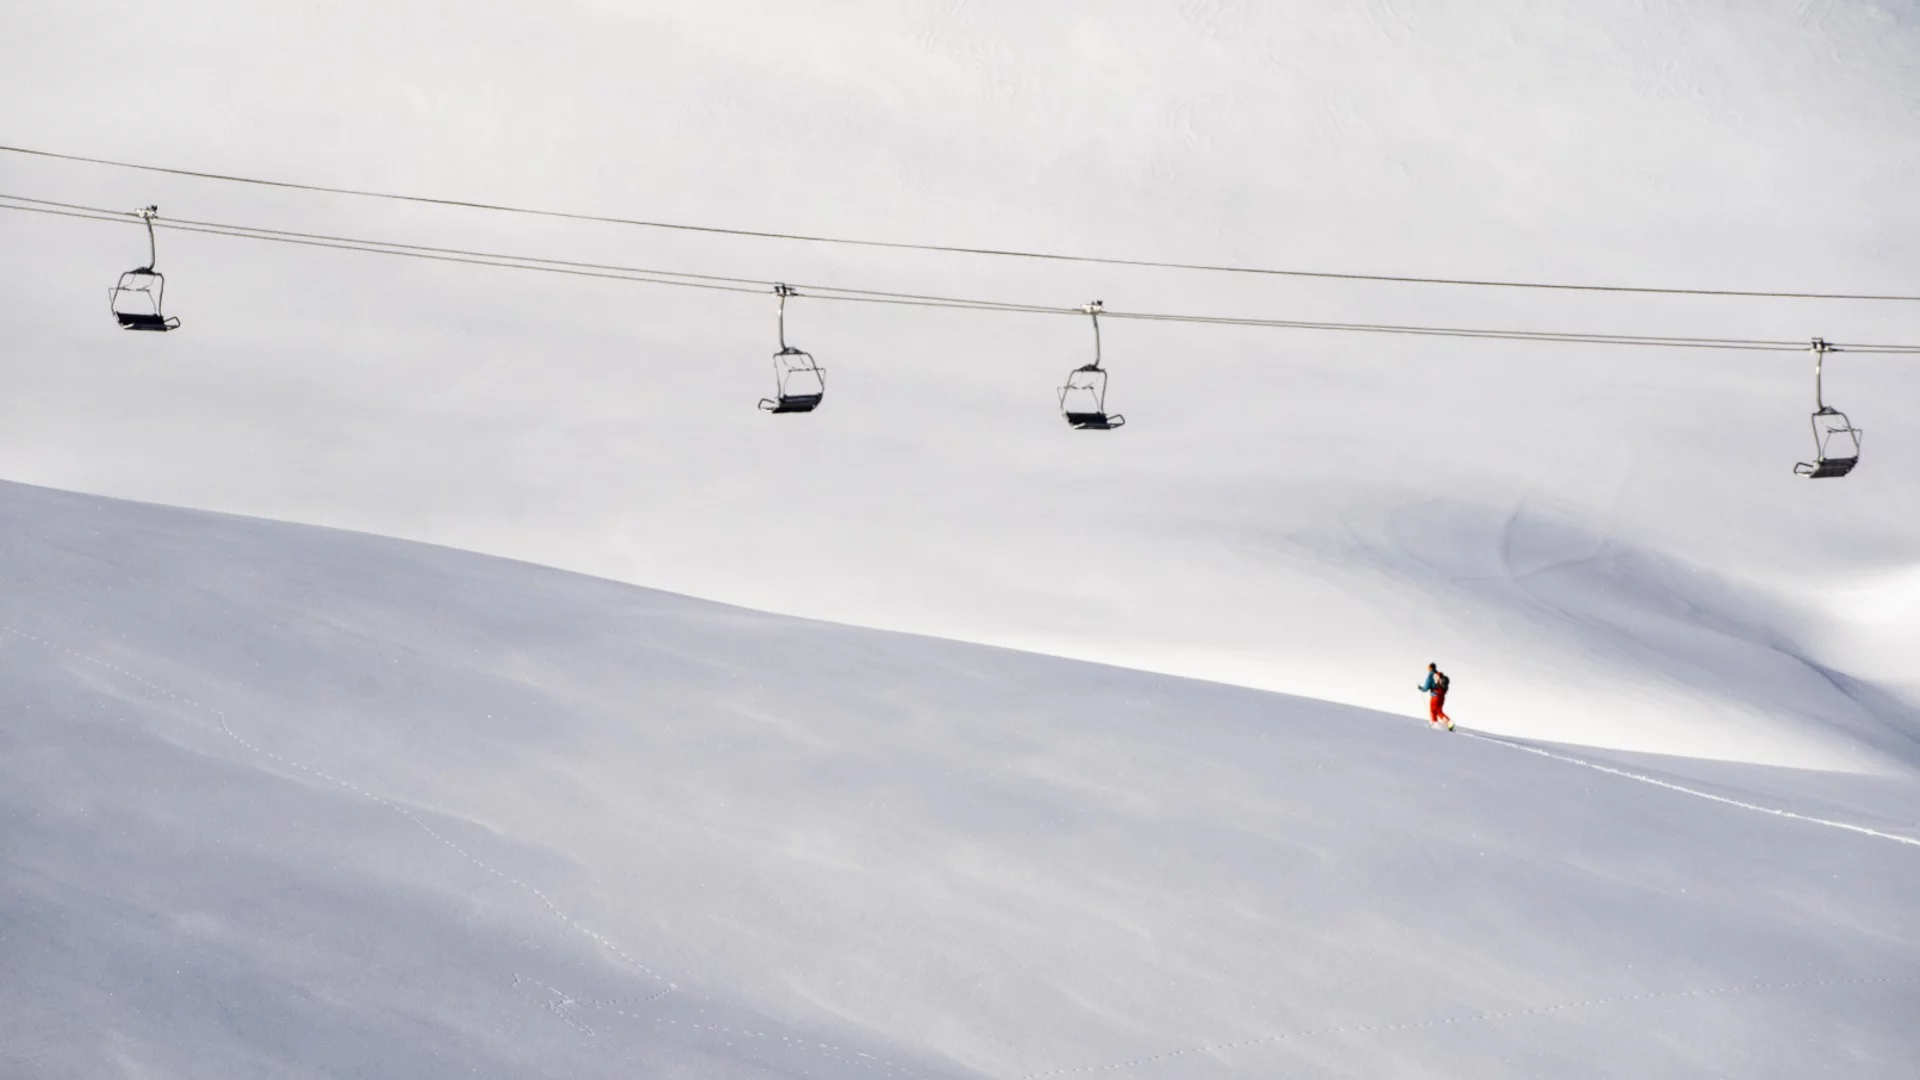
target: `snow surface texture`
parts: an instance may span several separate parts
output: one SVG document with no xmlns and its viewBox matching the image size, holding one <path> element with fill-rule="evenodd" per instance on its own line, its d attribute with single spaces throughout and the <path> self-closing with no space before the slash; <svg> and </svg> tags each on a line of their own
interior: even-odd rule
<svg viewBox="0 0 1920 1080">
<path fill-rule="evenodd" d="M 1909 1077 L 1920 1052 L 1919 786 L 1912 780 L 1712 763 L 1506 745 L 1356 708 L 1029 654 L 768 615 L 445 548 L 3 484 L 0 503 L 0 1075 L 25 1080 L 113 1077 L 999 1077 Z"/>
<path fill-rule="evenodd" d="M 1084 320 L 795 303 L 789 334 L 828 368 L 828 402 L 812 417 L 771 419 L 752 407 L 771 388 L 772 302 L 163 233 L 160 260 L 182 333 L 134 336 L 111 329 L 103 289 L 146 251 L 135 230 L 0 213 L 0 454 L 12 479 L 431 540 L 770 610 L 1171 671 L 1389 710 L 1419 708 L 1405 671 L 1438 659 L 1456 678 L 1457 714 L 1491 730 L 1602 746 L 1864 772 L 1899 771 L 1919 692 L 1910 643 L 1920 638 L 1920 366 L 1900 357 L 1835 357 L 1827 389 L 1868 432 L 1863 466 L 1845 481 L 1807 483 L 1787 471 L 1809 453 L 1810 363 L 1798 355 L 1645 351 L 1111 323 L 1105 340 L 1122 433 L 1071 433 L 1053 412 L 1052 387 L 1091 351 Z M 188 0 L 171 4 L 15 4 L 0 35 L 0 141 L 256 175 L 679 221 L 1189 260 L 1457 276 L 1920 293 L 1920 9 L 1909 0 L 1718 3 L 892 0 L 268 5 Z M 1580 296 L 1240 278 L 841 249 L 569 224 L 243 188 L 0 155 L 0 190 L 191 217 L 724 274 L 1053 303 L 1304 318 L 1802 339 L 1915 341 L 1914 305 Z"/>
</svg>

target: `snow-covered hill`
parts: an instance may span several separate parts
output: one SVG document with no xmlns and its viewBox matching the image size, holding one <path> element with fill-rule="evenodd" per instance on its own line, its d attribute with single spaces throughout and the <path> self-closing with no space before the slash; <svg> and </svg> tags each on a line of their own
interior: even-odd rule
<svg viewBox="0 0 1920 1080">
<path fill-rule="evenodd" d="M 134 230 L 0 212 L 0 472 L 15 480 L 424 539 L 770 610 L 1232 681 L 1374 708 L 1397 708 L 1408 666 L 1439 659 L 1457 676 L 1460 713 L 1502 731 L 1604 746 L 1846 770 L 1898 769 L 1913 721 L 1920 553 L 1920 366 L 1900 357 L 1836 356 L 1827 389 L 1869 432 L 1863 466 L 1843 482 L 1808 484 L 1787 472 L 1808 450 L 1806 357 L 1346 336 L 1114 322 L 1105 339 L 1121 433 L 1070 433 L 1054 414 L 1052 389 L 1091 349 L 1084 321 L 796 302 L 790 332 L 829 368 L 828 403 L 804 420 L 760 415 L 773 343 L 772 301 L 162 234 L 179 335 L 121 335 L 103 312 L 103 288 L 146 253 Z M 336 4 L 301 8 L 194 1 L 16 5 L 0 38 L 0 142 L 236 173 L 648 218 L 883 238 L 1345 271 L 1920 294 L 1920 10 L 1912 1 L 1235 3 L 1230 0 L 943 0 Z M 793 281 L 1137 309 L 1423 324 L 1913 342 L 1915 305 L 1548 294 L 1246 278 L 916 255 L 566 224 L 249 188 L 0 155 L 0 191 L 220 221 Z"/>
<path fill-rule="evenodd" d="M 0 1075 L 31 1080 L 77 1077 L 1002 1077 L 1909 1077 L 1920 1048 L 1911 1019 L 1920 998 L 1920 786 L 1907 776 L 1868 777 L 1650 758 L 1557 757 L 1351 707 L 1001 650 L 772 616 L 451 549 L 0 484 Z"/>
<path fill-rule="evenodd" d="M 808 418 L 765 417 L 772 297 L 672 291 L 162 232 L 176 335 L 112 330 L 101 293 L 147 253 L 134 231 L 0 210 L 0 475 L 0 520 L 0 1077 L 931 1077 L 1910 1076 L 1920 1056 L 1920 679 L 1919 364 L 1840 353 L 1826 388 L 1869 432 L 1862 468 L 1842 482 L 1796 480 L 1813 388 L 1804 356 L 1321 335 L 1113 320 L 1104 341 L 1123 432 L 1066 431 L 1051 390 L 1091 349 L 1084 320 L 794 301 L 788 333 L 829 368 L 829 400 Z M 1204 262 L 1455 277 L 1920 294 L 1920 7 L 1911 1 L 1234 3 L 1229 0 L 705 0 L 701 3 L 133 4 L 13 4 L 0 37 L 0 143 L 233 173 L 688 223 Z M 1065 305 L 1405 324 L 1912 343 L 1917 305 L 1454 289 L 956 257 L 605 227 L 225 185 L 0 153 L 0 192 L 200 219 L 726 275 Z M 1408 719 L 1427 660 L 1454 674 L 1454 737 Z"/>
</svg>

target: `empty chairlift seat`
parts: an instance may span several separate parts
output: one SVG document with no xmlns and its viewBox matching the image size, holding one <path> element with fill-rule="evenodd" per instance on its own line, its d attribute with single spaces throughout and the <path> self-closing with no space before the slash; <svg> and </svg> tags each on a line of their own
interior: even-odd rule
<svg viewBox="0 0 1920 1080">
<path fill-rule="evenodd" d="M 760 408 L 774 414 L 811 412 L 822 403 L 824 396 L 824 370 L 818 367 L 811 355 L 798 349 L 784 347 L 773 359 L 776 376 L 776 393 L 774 397 L 761 399 Z"/>
<path fill-rule="evenodd" d="M 1125 425 L 1125 416 L 1109 413 L 1103 408 L 1108 373 L 1096 363 L 1074 369 L 1058 392 L 1062 415 L 1071 427 L 1081 430 L 1109 430 Z"/>
<path fill-rule="evenodd" d="M 1102 301 L 1094 301 L 1081 309 L 1091 317 L 1095 343 L 1095 356 L 1092 362 L 1071 370 L 1057 394 L 1061 414 L 1069 425 L 1076 430 L 1110 430 L 1123 426 L 1126 421 L 1124 416 L 1106 411 L 1105 402 L 1108 374 L 1102 366 L 1101 345 L 1098 318 L 1103 309 Z"/>
<path fill-rule="evenodd" d="M 149 206 L 136 212 L 146 225 L 150 244 L 150 256 L 146 265 L 123 273 L 109 292 L 110 309 L 120 327 L 127 330 L 164 332 L 179 328 L 180 320 L 164 313 L 165 278 L 155 268 L 157 257 L 153 221 L 157 214 L 157 206 Z"/>
<path fill-rule="evenodd" d="M 1823 371 L 1825 354 L 1841 351 L 1820 338 L 1813 338 L 1810 348 L 1816 358 L 1816 411 L 1810 416 L 1816 451 L 1812 462 L 1799 462 L 1793 467 L 1796 474 L 1812 479 L 1845 477 L 1854 469 L 1859 459 L 1863 432 L 1854 426 L 1843 412 L 1825 404 L 1823 392 Z"/>
<path fill-rule="evenodd" d="M 110 291 L 110 309 L 122 329 L 145 331 L 167 331 L 175 329 L 180 325 L 178 318 L 165 315 L 162 310 L 164 277 L 148 267 L 124 272 L 118 282 Z"/>
<path fill-rule="evenodd" d="M 1862 432 L 1852 426 L 1843 412 L 1823 405 L 1812 417 L 1816 449 L 1815 461 L 1796 463 L 1794 473 L 1811 478 L 1835 478 L 1847 476 L 1858 462 Z"/>
<path fill-rule="evenodd" d="M 760 399 L 759 408 L 773 414 L 801 414 L 813 412 L 824 401 L 824 369 L 820 368 L 810 354 L 787 344 L 784 337 L 784 314 L 787 298 L 798 294 L 786 284 L 776 284 L 774 290 L 778 298 L 777 317 L 779 351 L 772 357 L 776 379 L 776 392 L 773 397 Z"/>
</svg>

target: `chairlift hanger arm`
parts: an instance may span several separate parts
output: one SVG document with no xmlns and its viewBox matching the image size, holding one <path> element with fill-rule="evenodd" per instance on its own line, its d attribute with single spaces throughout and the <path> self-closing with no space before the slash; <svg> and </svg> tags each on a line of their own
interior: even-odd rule
<svg viewBox="0 0 1920 1080">
<path fill-rule="evenodd" d="M 1100 300 L 1093 300 L 1080 309 L 1090 316 L 1095 344 L 1095 357 L 1090 367 L 1080 370 L 1098 370 L 1102 362 L 1101 337 L 1099 323 L 1099 316 L 1104 310 L 1104 303 Z"/>
<path fill-rule="evenodd" d="M 784 283 L 774 283 L 773 291 L 777 298 L 777 314 L 778 338 L 781 355 L 789 351 L 784 335 L 784 321 L 787 299 L 798 294 L 793 288 Z"/>
<path fill-rule="evenodd" d="M 1822 338 L 1815 337 L 1811 339 L 1809 348 L 1815 356 L 1816 414 L 1826 411 L 1823 396 L 1823 374 L 1824 358 L 1827 353 L 1841 351 Z"/>
<path fill-rule="evenodd" d="M 135 212 L 138 217 L 144 222 L 149 240 L 150 250 L 150 255 L 144 269 L 152 272 L 157 264 L 157 241 L 155 236 L 154 221 L 157 216 L 157 204 L 152 204 Z"/>
</svg>

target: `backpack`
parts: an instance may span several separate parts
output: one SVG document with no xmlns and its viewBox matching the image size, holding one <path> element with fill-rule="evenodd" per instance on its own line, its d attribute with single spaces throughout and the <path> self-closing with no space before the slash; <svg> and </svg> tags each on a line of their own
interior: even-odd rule
<svg viewBox="0 0 1920 1080">
<path fill-rule="evenodd" d="M 1448 691 L 1450 684 L 1450 678 L 1443 672 L 1436 671 L 1436 677 L 1435 688 L 1439 693 L 1444 694 Z"/>
</svg>

